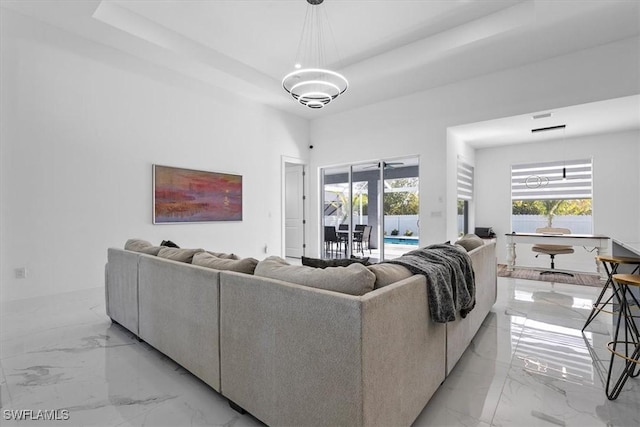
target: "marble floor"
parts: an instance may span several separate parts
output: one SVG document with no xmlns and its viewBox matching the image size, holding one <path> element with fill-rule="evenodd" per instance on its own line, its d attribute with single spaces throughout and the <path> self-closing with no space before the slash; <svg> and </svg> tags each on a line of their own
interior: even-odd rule
<svg viewBox="0 0 640 427">
<path fill-rule="evenodd" d="M 230 408 L 223 397 L 148 345 L 137 341 L 128 331 L 111 323 L 105 314 L 103 288 L 13 302 L 2 306 L 0 322 L 0 398 L 2 409 L 0 425 L 121 426 L 254 426 L 262 423 L 247 414 L 241 415 Z M 599 288 L 500 278 L 498 284 L 498 300 L 463 357 L 414 423 L 421 426 L 640 426 L 640 378 L 629 380 L 617 401 L 608 401 L 604 393 L 603 378 L 606 374 L 608 354 L 605 348 L 611 332 L 611 317 L 602 313 L 583 335 L 580 330 Z M 67 421 L 13 421 L 8 410 L 58 410 L 59 419 L 68 416 Z"/>
</svg>

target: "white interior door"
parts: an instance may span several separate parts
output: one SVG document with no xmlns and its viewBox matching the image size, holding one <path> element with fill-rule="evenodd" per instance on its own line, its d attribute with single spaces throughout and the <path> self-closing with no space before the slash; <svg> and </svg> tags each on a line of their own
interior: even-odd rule
<svg viewBox="0 0 640 427">
<path fill-rule="evenodd" d="M 304 172 L 303 165 L 293 164 L 287 164 L 285 174 L 285 257 L 300 258 L 304 255 Z"/>
</svg>

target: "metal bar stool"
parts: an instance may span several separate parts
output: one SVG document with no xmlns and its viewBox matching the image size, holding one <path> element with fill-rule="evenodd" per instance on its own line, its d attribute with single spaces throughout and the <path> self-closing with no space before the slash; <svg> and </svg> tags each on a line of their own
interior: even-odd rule
<svg viewBox="0 0 640 427">
<path fill-rule="evenodd" d="M 608 343 L 607 347 L 611 354 L 606 385 L 606 395 L 609 400 L 613 400 L 618 397 L 626 381 L 630 377 L 636 377 L 640 374 L 640 370 L 636 370 L 640 364 L 640 335 L 635 319 L 639 315 L 634 315 L 631 311 L 631 307 L 634 303 L 638 308 L 638 302 L 631 291 L 630 286 L 636 286 L 640 288 L 640 275 L 634 274 L 616 274 L 612 276 L 612 286 L 617 289 L 614 291 L 620 305 L 620 309 L 613 340 Z M 623 359 L 624 368 L 613 386 L 611 387 L 614 361 L 616 357 Z M 621 327 L 623 321 L 624 340 L 620 339 Z"/>
<path fill-rule="evenodd" d="M 612 313 L 612 311 L 604 310 L 604 307 L 611 302 L 614 297 L 616 289 L 613 285 L 613 275 L 617 274 L 618 265 L 634 265 L 636 266 L 632 272 L 634 274 L 640 271 L 640 258 L 632 257 L 600 256 L 596 256 L 596 260 L 602 263 L 607 274 L 607 280 L 600 293 L 595 303 L 593 304 L 592 309 L 582 329 L 582 332 L 590 324 L 601 311 Z M 606 301 L 602 302 L 606 290 L 611 286 L 614 292 Z"/>
</svg>

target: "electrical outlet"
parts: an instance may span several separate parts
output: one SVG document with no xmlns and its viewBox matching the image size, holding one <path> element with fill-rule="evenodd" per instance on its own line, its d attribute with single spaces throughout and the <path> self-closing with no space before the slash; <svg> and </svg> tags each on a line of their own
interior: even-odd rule
<svg viewBox="0 0 640 427">
<path fill-rule="evenodd" d="M 26 267 L 15 268 L 15 278 L 18 279 L 25 279 L 27 276 L 27 272 Z"/>
</svg>

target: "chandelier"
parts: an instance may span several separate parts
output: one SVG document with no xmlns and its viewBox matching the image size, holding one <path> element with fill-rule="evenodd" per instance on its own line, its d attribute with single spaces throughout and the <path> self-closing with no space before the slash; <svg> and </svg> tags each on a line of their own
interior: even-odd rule
<svg viewBox="0 0 640 427">
<path fill-rule="evenodd" d="M 307 0 L 307 10 L 296 57 L 295 70 L 284 77 L 282 81 L 283 88 L 296 100 L 301 104 L 313 109 L 321 109 L 346 91 L 348 87 L 348 80 L 338 72 L 326 69 L 326 52 L 323 43 L 323 37 L 328 28 L 329 35 L 332 36 L 325 11 L 317 7 L 325 0 Z M 324 15 L 319 14 L 324 11 Z"/>
</svg>

